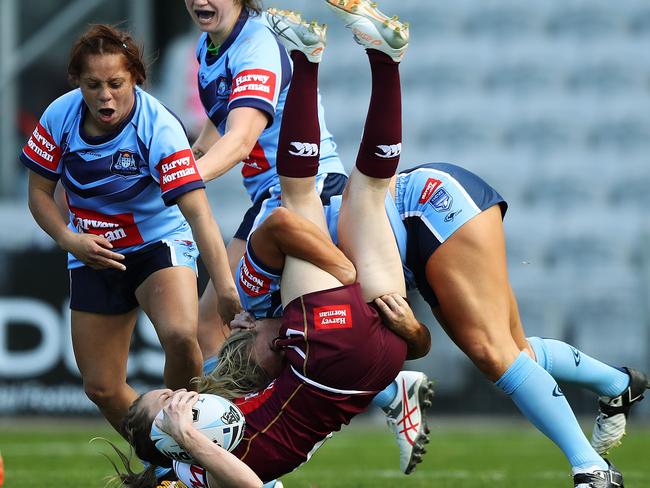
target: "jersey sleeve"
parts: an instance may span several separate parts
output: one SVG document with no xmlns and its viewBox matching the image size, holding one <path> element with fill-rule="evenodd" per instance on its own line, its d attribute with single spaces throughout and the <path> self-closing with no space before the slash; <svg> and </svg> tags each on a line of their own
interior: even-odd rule
<svg viewBox="0 0 650 488">
<path fill-rule="evenodd" d="M 206 187 L 197 168 L 194 157 L 185 134 L 180 123 L 170 115 L 169 117 L 160 117 L 165 121 L 157 121 L 149 151 L 149 166 L 152 177 L 160 184 L 163 200 L 167 206 L 174 205 L 178 197 L 188 192 Z"/>
<path fill-rule="evenodd" d="M 290 71 L 290 64 L 271 32 L 263 28 L 250 34 L 229 57 L 229 67 L 233 75 L 231 93 L 228 103 L 228 111 L 240 107 L 251 107 L 256 108 L 266 113 L 271 123 L 273 119 L 282 86 L 283 69 Z"/>
<path fill-rule="evenodd" d="M 23 148 L 20 157 L 21 161 L 27 168 L 51 180 L 57 181 L 62 173 L 61 162 L 62 156 L 61 139 L 61 123 L 56 121 L 62 118 L 59 113 L 60 111 L 57 103 L 55 102 L 48 107 L 42 116 L 29 139 Z"/>
</svg>

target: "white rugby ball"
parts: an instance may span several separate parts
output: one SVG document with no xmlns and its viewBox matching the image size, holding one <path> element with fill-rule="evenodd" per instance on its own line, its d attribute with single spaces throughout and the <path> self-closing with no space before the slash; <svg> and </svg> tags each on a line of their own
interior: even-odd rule
<svg viewBox="0 0 650 488">
<path fill-rule="evenodd" d="M 205 435 L 212 441 L 228 451 L 232 451 L 238 444 L 243 436 L 245 425 L 245 420 L 244 416 L 238 407 L 228 400 L 214 394 L 200 394 L 198 399 L 192 410 L 194 427 Z M 171 459 L 190 464 L 196 464 L 191 455 L 177 443 L 175 439 L 160 429 L 154 421 L 152 425 L 150 437 L 159 451 Z M 160 410 L 156 418 L 162 419 L 164 411 Z"/>
</svg>

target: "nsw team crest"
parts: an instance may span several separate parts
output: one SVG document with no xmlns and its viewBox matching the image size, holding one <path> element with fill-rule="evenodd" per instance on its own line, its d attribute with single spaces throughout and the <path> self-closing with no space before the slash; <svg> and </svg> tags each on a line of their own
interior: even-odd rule
<svg viewBox="0 0 650 488">
<path fill-rule="evenodd" d="M 140 172 L 139 162 L 140 158 L 138 154 L 129 150 L 120 150 L 113 155 L 110 169 L 111 173 L 123 176 L 129 176 L 138 175 Z"/>
<path fill-rule="evenodd" d="M 432 196 L 429 202 L 437 212 L 444 212 L 448 211 L 451 207 L 453 203 L 453 199 L 451 195 L 443 188 L 439 188 Z"/>
</svg>

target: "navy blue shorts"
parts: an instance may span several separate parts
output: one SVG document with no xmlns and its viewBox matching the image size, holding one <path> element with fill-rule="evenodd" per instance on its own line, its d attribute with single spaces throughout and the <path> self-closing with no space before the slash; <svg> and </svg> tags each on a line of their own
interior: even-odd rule
<svg viewBox="0 0 650 488">
<path fill-rule="evenodd" d="M 272 187 L 260 196 L 256 202 L 247 210 L 239 227 L 233 237 L 239 239 L 246 241 L 250 235 L 266 218 L 273 210 L 281 205 L 281 197 L 280 186 L 279 184 Z M 346 175 L 337 173 L 324 174 L 317 175 L 316 182 L 316 188 L 321 197 L 323 205 L 327 205 L 332 196 L 342 194 L 348 179 Z"/>
<path fill-rule="evenodd" d="M 130 311 L 138 307 L 135 291 L 150 275 L 159 270 L 179 265 L 188 266 L 197 271 L 196 262 L 198 252 L 194 242 L 183 240 L 160 241 L 126 255 L 123 263 L 126 267 L 125 271 L 114 269 L 95 270 L 87 266 L 70 269 L 70 308 L 77 311 L 101 314 L 122 314 Z"/>
</svg>

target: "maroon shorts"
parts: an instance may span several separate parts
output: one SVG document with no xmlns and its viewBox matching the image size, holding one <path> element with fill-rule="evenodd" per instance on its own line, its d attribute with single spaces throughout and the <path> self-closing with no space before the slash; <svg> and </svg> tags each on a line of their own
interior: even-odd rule
<svg viewBox="0 0 650 488">
<path fill-rule="evenodd" d="M 375 309 L 364 302 L 359 283 L 304 295 L 294 300 L 284 308 L 282 325 L 277 345 L 285 349 L 287 359 L 294 372 L 306 383 L 338 393 L 367 393 L 381 391 L 392 381 L 401 369 L 406 357 L 406 343 L 385 326 Z"/>
</svg>

